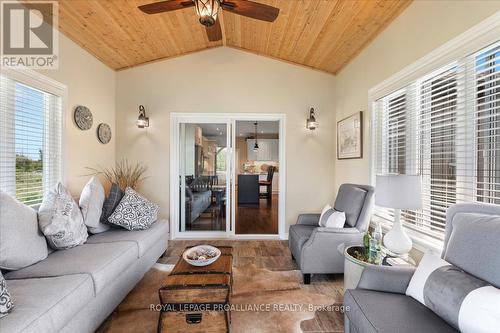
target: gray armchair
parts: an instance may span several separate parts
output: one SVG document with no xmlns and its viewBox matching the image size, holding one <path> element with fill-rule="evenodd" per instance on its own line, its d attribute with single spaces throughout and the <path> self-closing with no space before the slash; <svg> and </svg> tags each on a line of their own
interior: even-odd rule
<svg viewBox="0 0 500 333">
<path fill-rule="evenodd" d="M 366 185 L 342 184 L 340 188 L 333 208 L 346 213 L 346 223 L 344 228 L 325 228 L 318 225 L 320 214 L 300 214 L 296 224 L 289 227 L 289 246 L 293 257 L 296 261 L 304 276 L 304 284 L 310 284 L 311 274 L 318 273 L 326 274 L 331 273 L 344 273 L 344 257 L 336 250 L 341 243 L 362 243 L 363 235 L 367 231 L 370 221 L 373 202 L 374 187 Z"/>
<path fill-rule="evenodd" d="M 459 332 L 435 313 L 414 299 L 405 295 L 406 290 L 416 268 L 408 268 L 384 266 L 369 266 L 364 269 L 356 290 L 346 290 L 344 296 L 344 305 L 346 309 L 344 316 L 345 332 L 366 333 L 384 332 L 389 333 L 404 332 L 408 333 L 433 332 Z M 496 287 L 500 287 L 500 260 L 498 256 L 498 239 L 500 235 L 500 205 L 486 204 L 456 204 L 447 210 L 445 238 L 441 257 L 466 272 Z M 461 230 L 451 236 L 456 223 L 461 226 Z M 458 298 L 449 301 L 457 302 Z"/>
</svg>

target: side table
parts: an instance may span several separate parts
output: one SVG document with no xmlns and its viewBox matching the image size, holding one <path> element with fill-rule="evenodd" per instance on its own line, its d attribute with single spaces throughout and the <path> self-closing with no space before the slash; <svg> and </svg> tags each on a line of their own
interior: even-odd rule
<svg viewBox="0 0 500 333">
<path fill-rule="evenodd" d="M 357 252 L 362 253 L 364 252 L 364 247 L 359 245 L 346 245 L 342 244 L 338 247 L 338 251 L 343 254 L 345 259 L 344 264 L 344 290 L 356 288 L 361 277 L 361 275 L 365 267 L 372 265 L 376 265 L 363 258 L 358 257 L 354 254 Z M 383 257 L 381 265 L 392 266 L 387 263 L 387 259 L 392 257 L 382 251 L 382 257 Z M 408 255 L 404 260 L 407 265 L 414 266 L 416 265 L 414 260 Z"/>
</svg>

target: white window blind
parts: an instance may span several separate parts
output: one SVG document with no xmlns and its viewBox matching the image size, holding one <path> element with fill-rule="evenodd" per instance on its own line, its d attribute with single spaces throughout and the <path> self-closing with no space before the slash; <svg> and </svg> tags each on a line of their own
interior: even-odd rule
<svg viewBox="0 0 500 333">
<path fill-rule="evenodd" d="M 0 189 L 8 193 L 27 205 L 35 205 L 41 203 L 44 194 L 61 179 L 61 146 L 62 124 L 62 98 L 47 92 L 39 90 L 2 75 L 0 89 L 0 132 Z"/>
<path fill-rule="evenodd" d="M 500 42 L 437 70 L 415 81 L 403 88 L 374 102 L 372 119 L 373 125 L 373 174 L 397 173 L 402 174 L 422 174 L 422 209 L 415 211 L 403 211 L 403 218 L 406 226 L 431 236 L 442 239 L 444 234 L 446 210 L 455 203 L 480 201 L 500 204 Z M 392 210 L 377 208 L 376 215 L 383 218 L 392 219 Z"/>
</svg>

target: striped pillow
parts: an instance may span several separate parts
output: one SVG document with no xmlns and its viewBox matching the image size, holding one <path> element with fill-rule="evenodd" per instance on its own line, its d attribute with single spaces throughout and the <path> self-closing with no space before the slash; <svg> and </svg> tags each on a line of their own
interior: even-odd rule
<svg viewBox="0 0 500 333">
<path fill-rule="evenodd" d="M 334 210 L 331 206 L 332 205 L 325 205 L 321 213 L 320 218 L 318 223 L 320 227 L 325 227 L 326 225 L 326 223 L 329 217 L 333 214 Z"/>
<path fill-rule="evenodd" d="M 320 217 L 319 224 L 320 227 L 335 228 L 343 228 L 345 224 L 346 220 L 346 213 L 337 211 L 329 205 L 326 205 L 323 210 Z"/>
<path fill-rule="evenodd" d="M 486 282 L 471 275 L 452 265 L 439 257 L 430 253 L 426 253 L 420 263 L 407 288 L 406 295 L 412 297 L 430 309 L 451 325 L 464 333 L 489 333 L 497 332 L 500 325 L 500 290 Z"/>
</svg>

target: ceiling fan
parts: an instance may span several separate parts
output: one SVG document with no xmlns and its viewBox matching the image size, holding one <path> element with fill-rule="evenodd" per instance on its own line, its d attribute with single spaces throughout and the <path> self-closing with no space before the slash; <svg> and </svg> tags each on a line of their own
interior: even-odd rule
<svg viewBox="0 0 500 333">
<path fill-rule="evenodd" d="M 206 27 L 206 30 L 209 41 L 217 41 L 222 39 L 222 33 L 220 24 L 217 19 L 217 15 L 220 9 L 226 10 L 236 14 L 267 22 L 273 22 L 277 17 L 279 13 L 279 9 L 271 6 L 247 0 L 167 0 L 139 6 L 138 8 L 145 13 L 150 14 L 154 14 L 172 11 L 186 8 L 194 6 L 197 14 L 199 18 L 199 22 Z"/>
</svg>

